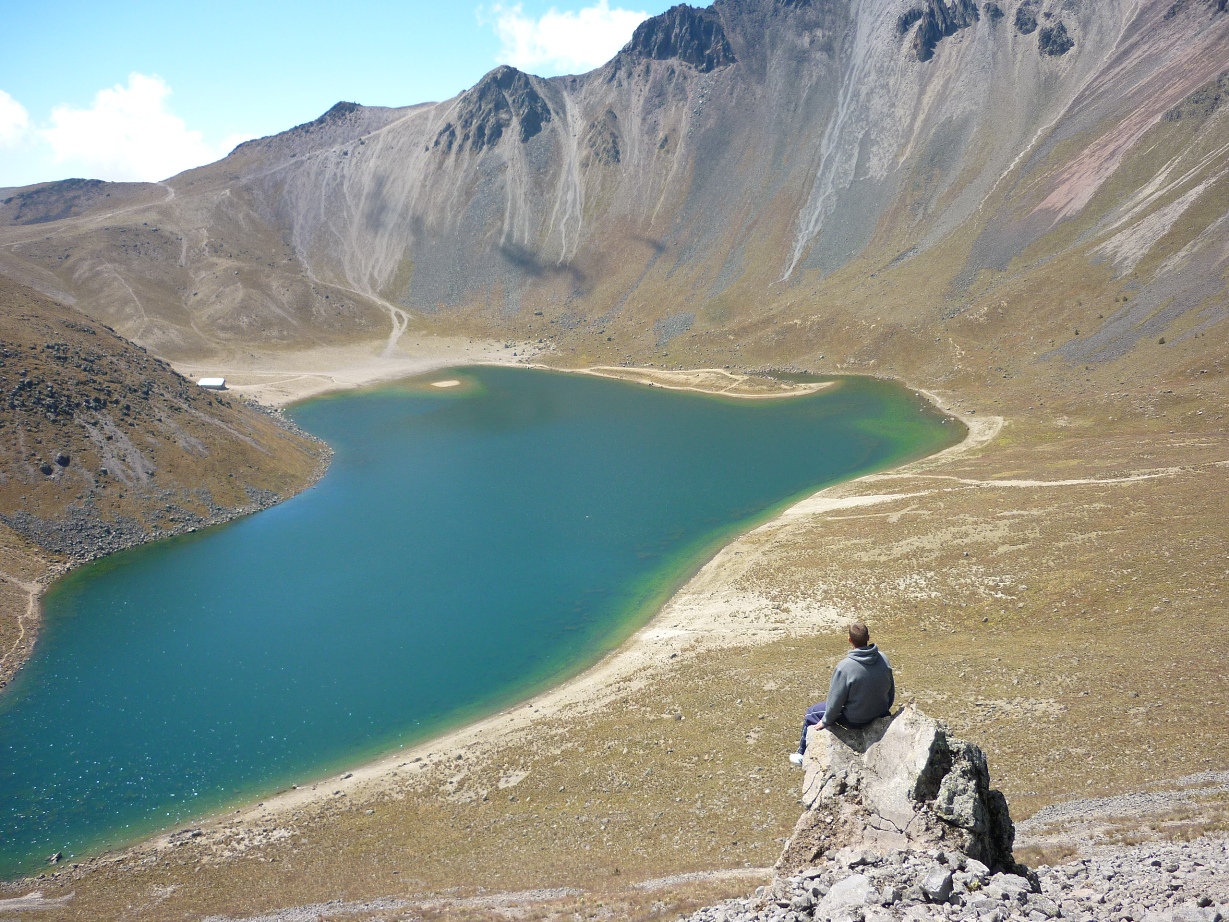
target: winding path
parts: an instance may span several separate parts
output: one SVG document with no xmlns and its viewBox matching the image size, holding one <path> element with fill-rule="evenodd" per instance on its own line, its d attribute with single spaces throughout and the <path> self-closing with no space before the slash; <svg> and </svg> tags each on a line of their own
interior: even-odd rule
<svg viewBox="0 0 1229 922">
<path fill-rule="evenodd" d="M 23 581 L 9 574 L 0 572 L 0 583 L 13 585 L 26 594 L 27 602 L 25 613 L 17 616 L 18 636 L 7 652 L 0 656 L 0 679 L 4 678 L 14 657 L 18 655 L 26 641 L 27 636 L 26 623 L 37 621 L 37 600 L 44 588 L 42 584 L 36 581 Z M 18 656 L 18 661 L 24 661 L 25 656 Z"/>
</svg>

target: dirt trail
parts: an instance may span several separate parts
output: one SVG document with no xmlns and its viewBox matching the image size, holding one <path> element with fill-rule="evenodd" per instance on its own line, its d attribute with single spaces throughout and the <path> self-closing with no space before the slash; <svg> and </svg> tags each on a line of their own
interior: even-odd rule
<svg viewBox="0 0 1229 922">
<path fill-rule="evenodd" d="M 237 917 L 209 916 L 204 922 L 314 922 L 321 919 L 361 915 L 371 917 L 375 913 L 390 912 L 466 912 L 490 913 L 505 918 L 520 918 L 531 908 L 553 903 L 571 903 L 594 892 L 569 886 L 495 893 L 469 897 L 410 900 L 388 897 L 357 901 L 340 900 L 286 908 L 254 916 Z M 769 881 L 772 874 L 772 868 L 743 868 L 728 870 L 690 873 L 640 881 L 630 884 L 628 890 L 650 892 L 674 888 L 684 885 L 707 884 L 729 881 L 746 880 L 748 886 Z M 603 893 L 601 897 L 608 901 L 611 894 Z"/>
<path fill-rule="evenodd" d="M 38 601 L 45 587 L 41 582 L 21 580 L 6 573 L 0 572 L 0 581 L 14 586 L 27 595 L 27 602 L 25 612 L 17 617 L 18 636 L 9 649 L 0 656 L 0 678 L 7 676 L 16 663 L 24 662 L 26 657 L 25 648 L 27 644 L 27 624 L 35 624 L 39 621 Z"/>
</svg>

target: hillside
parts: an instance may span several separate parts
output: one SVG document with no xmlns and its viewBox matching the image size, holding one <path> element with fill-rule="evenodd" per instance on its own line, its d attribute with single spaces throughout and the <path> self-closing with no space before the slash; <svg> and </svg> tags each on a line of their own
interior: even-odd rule
<svg viewBox="0 0 1229 922">
<path fill-rule="evenodd" d="M 34 640 L 37 617 L 26 605 L 40 578 L 51 571 L 156 537 L 188 530 L 269 504 L 304 487 L 325 463 L 321 447 L 224 393 L 208 393 L 105 326 L 8 279 L 0 278 L 0 384 L 5 402 L 0 411 L 0 532 L 6 549 L 0 568 L 4 570 L 0 678 L 6 680 Z"/>
</svg>

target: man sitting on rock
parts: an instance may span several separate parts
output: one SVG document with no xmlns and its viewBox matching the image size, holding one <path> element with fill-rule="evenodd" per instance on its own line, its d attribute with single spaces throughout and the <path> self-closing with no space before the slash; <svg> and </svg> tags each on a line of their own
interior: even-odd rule
<svg viewBox="0 0 1229 922">
<path fill-rule="evenodd" d="M 837 723 L 856 729 L 888 714 L 894 701 L 895 693 L 893 672 L 887 659 L 869 639 L 869 631 L 865 624 L 856 621 L 849 626 L 848 635 L 851 650 L 837 666 L 832 677 L 827 699 L 810 707 L 806 712 L 798 751 L 789 756 L 794 765 L 802 765 L 807 743 L 807 732 L 813 726 L 825 728 Z"/>
</svg>

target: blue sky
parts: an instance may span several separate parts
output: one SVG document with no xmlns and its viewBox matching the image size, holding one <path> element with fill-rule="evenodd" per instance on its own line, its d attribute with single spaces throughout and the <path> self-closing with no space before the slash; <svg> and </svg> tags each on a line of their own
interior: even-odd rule
<svg viewBox="0 0 1229 922">
<path fill-rule="evenodd" d="M 121 0 L 115 3 L 0 0 L 0 29 L 8 38 L 0 55 L 0 188 L 75 176 L 116 180 L 156 180 L 218 157 L 240 140 L 275 133 L 316 117 L 339 100 L 394 106 L 447 98 L 469 86 L 498 63 L 510 63 L 542 76 L 588 70 L 609 58 L 644 16 L 660 13 L 671 4 L 662 0 L 582 0 L 463 3 L 377 0 L 275 4 L 231 0 L 185 3 Z"/>
</svg>

